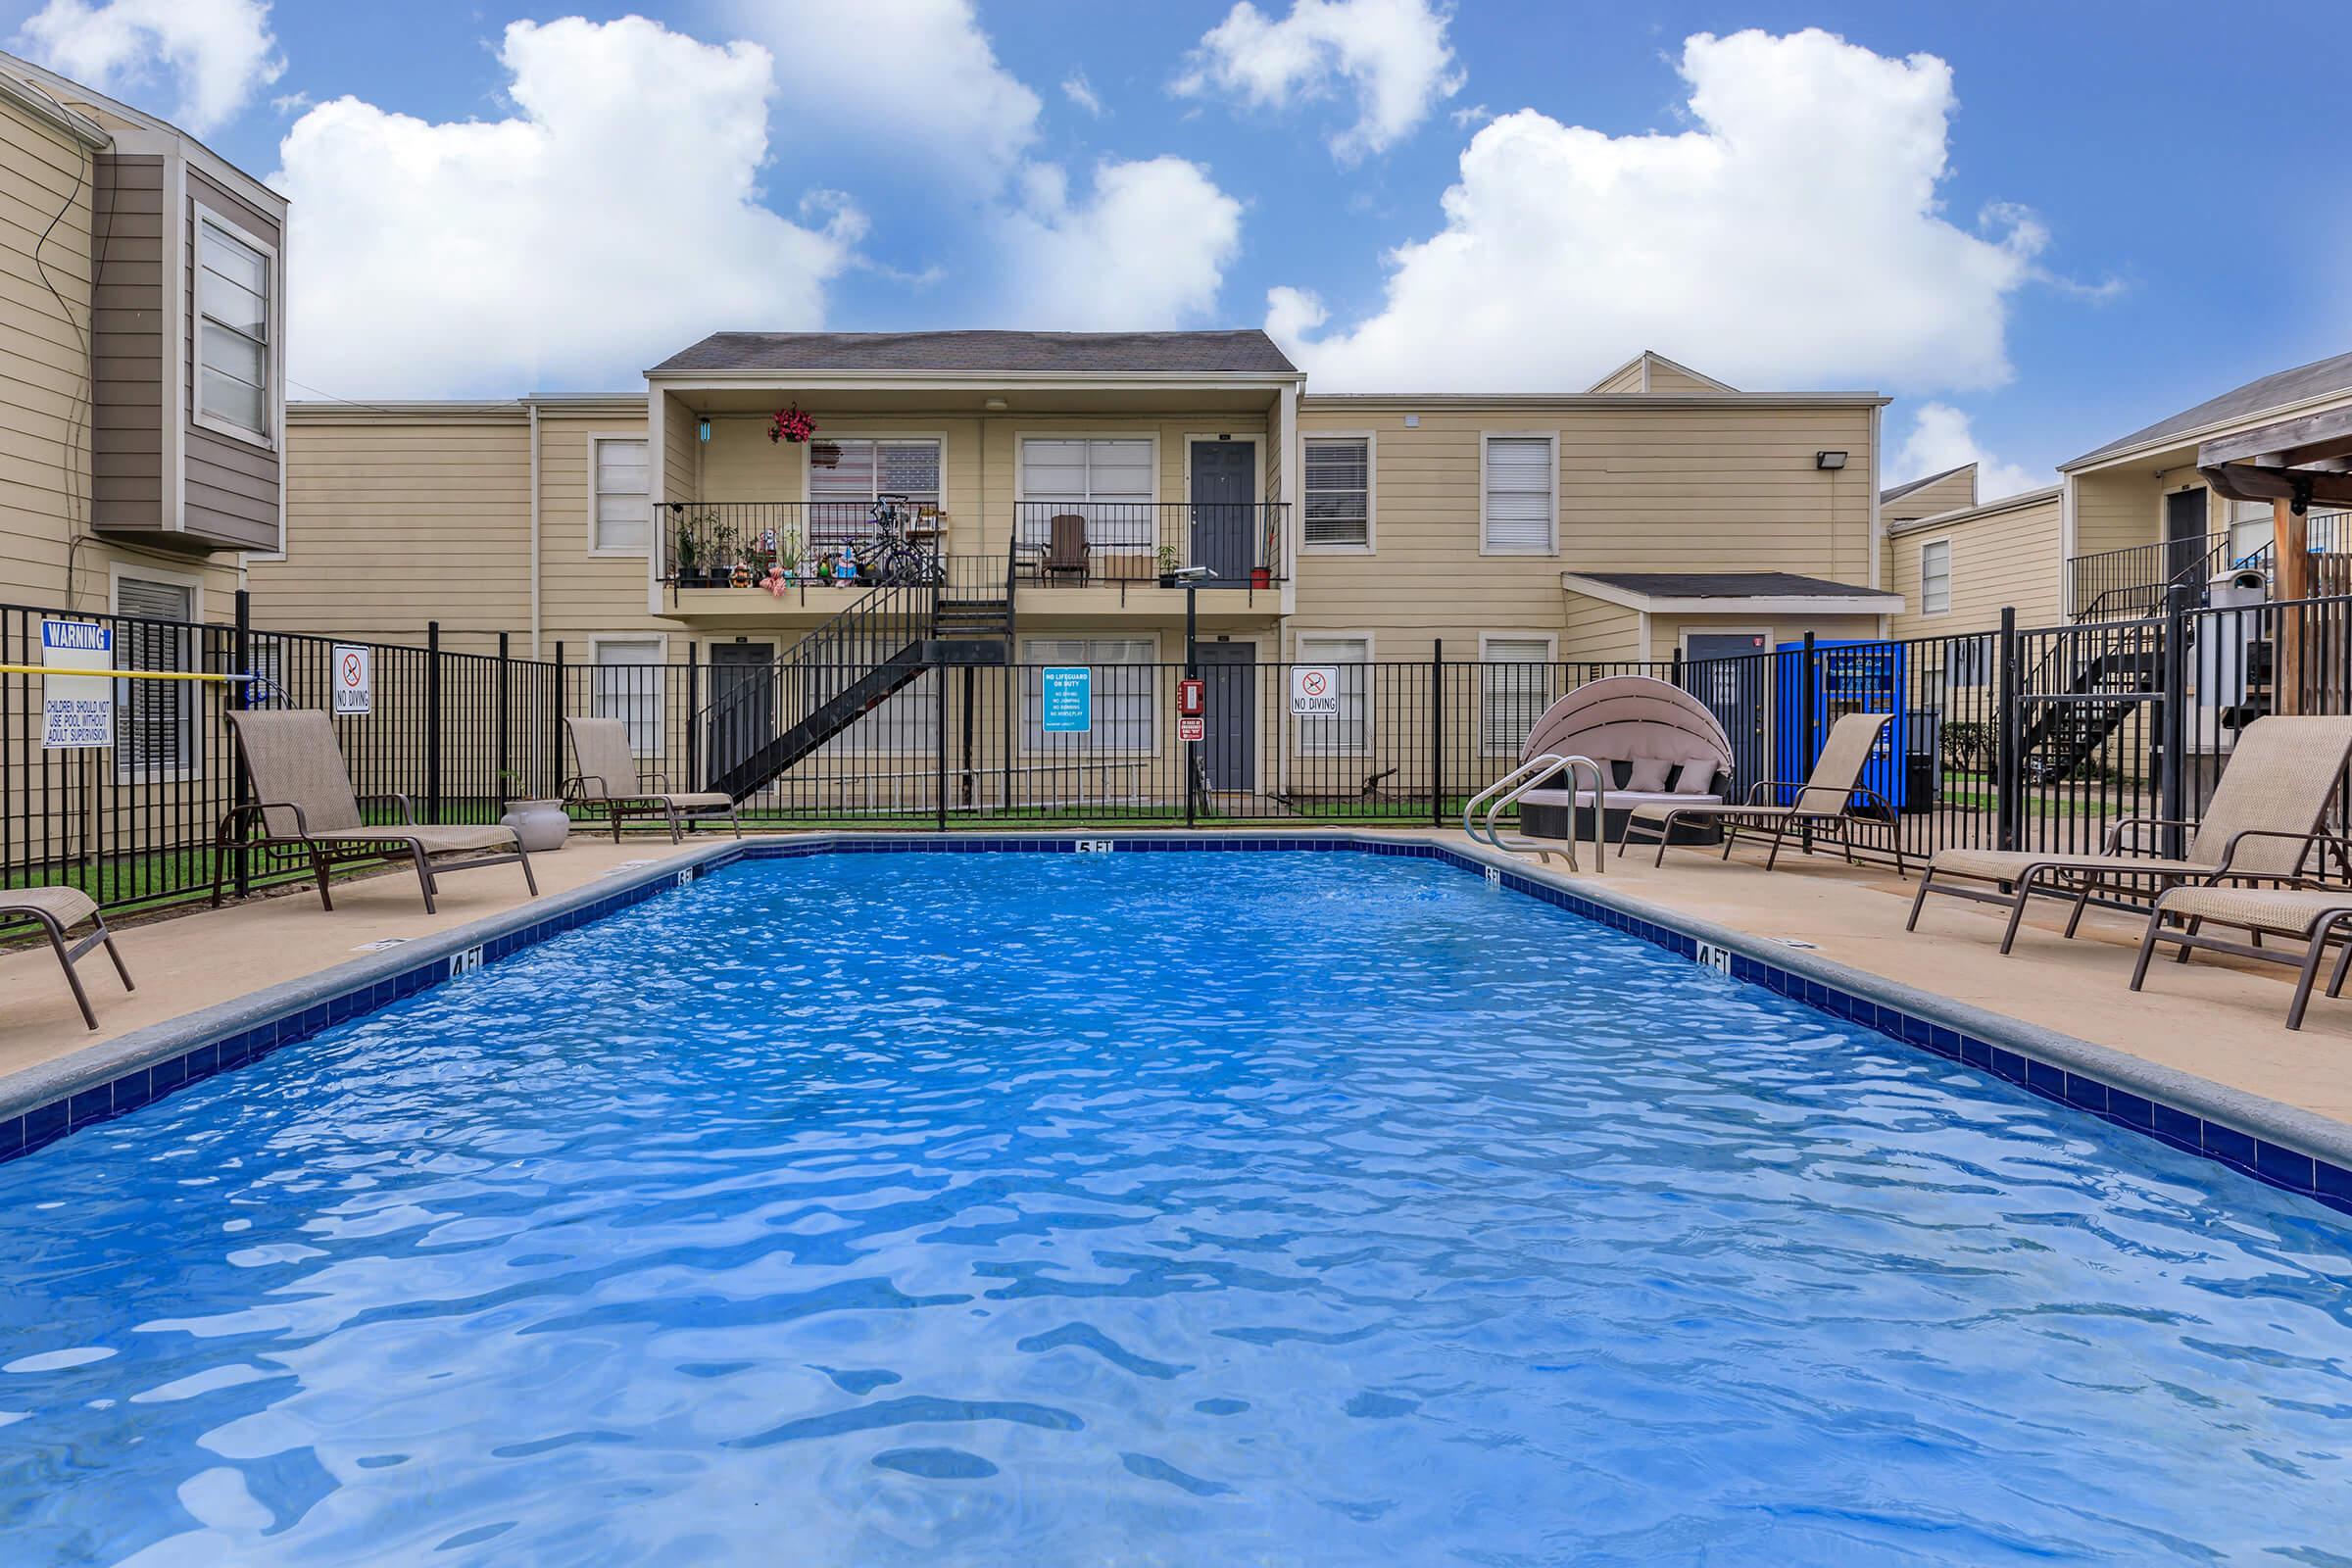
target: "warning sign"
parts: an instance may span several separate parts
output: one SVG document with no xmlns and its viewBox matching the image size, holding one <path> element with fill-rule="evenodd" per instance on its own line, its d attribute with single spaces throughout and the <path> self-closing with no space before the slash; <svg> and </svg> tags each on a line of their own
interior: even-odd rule
<svg viewBox="0 0 2352 1568">
<path fill-rule="evenodd" d="M 357 645 L 334 645 L 332 649 L 332 712 L 337 715 L 367 715 L 372 712 L 372 685 L 371 649 Z"/>
<path fill-rule="evenodd" d="M 114 681 L 106 676 L 57 673 L 43 676 L 43 746 L 46 750 L 109 748 L 113 745 Z M 113 667 L 113 627 L 84 622 L 45 619 L 42 623 L 43 666 L 54 671 L 105 670 Z"/>
<path fill-rule="evenodd" d="M 1335 718 L 1339 714 L 1338 670 L 1332 666 L 1293 666 L 1291 681 L 1291 713 L 1296 717 Z"/>
<path fill-rule="evenodd" d="M 1179 740 L 1183 743 L 1197 743 L 1204 740 L 1204 718 L 1200 716 L 1179 716 Z"/>
</svg>

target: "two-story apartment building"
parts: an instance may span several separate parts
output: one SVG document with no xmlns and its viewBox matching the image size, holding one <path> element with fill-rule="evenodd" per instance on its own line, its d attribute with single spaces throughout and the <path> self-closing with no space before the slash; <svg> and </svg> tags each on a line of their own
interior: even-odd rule
<svg viewBox="0 0 2352 1568">
<path fill-rule="evenodd" d="M 1647 354 L 1582 394 L 1318 396 L 1271 338 L 1247 331 L 1131 333 L 717 333 L 650 368 L 646 393 L 449 404 L 293 406 L 286 554 L 251 564 L 257 624 L 412 643 L 437 622 L 443 647 L 553 658 L 609 668 L 617 694 L 648 664 L 704 665 L 710 685 L 757 681 L 783 661 L 833 661 L 836 644 L 804 639 L 891 590 L 832 572 L 844 545 L 872 550 L 877 502 L 898 496 L 910 542 L 936 564 L 944 603 L 1020 665 L 1139 666 L 1134 681 L 1097 684 L 1113 730 L 1155 745 L 1166 714 L 1160 675 L 1196 650 L 1231 732 L 1210 738 L 1212 773 L 1241 787 L 1270 762 L 1238 695 L 1273 662 L 1641 661 L 1756 649 L 1798 638 L 1879 636 L 1902 602 L 1880 587 L 1876 394 L 1740 392 Z M 929 711 L 929 677 L 903 690 L 858 735 L 869 747 Z M 648 750 L 665 723 L 631 706 Z"/>
<path fill-rule="evenodd" d="M 242 552 L 276 550 L 281 520 L 285 199 L 165 122 L 13 57 L 0 54 L 0 598 L 19 605 L 190 619 L 221 618 Z"/>
</svg>

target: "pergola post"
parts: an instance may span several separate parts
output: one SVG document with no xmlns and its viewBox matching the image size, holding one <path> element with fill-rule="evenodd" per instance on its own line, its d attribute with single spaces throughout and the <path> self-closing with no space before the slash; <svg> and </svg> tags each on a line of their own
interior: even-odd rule
<svg viewBox="0 0 2352 1568">
<path fill-rule="evenodd" d="M 2308 516 L 2288 498 L 2274 498 L 2274 596 L 2278 602 L 2293 603 L 2311 597 Z M 2290 608 L 2275 612 L 2278 622 L 2274 644 L 2274 711 L 2282 714 L 2300 714 L 2306 688 L 2302 612 Z"/>
</svg>

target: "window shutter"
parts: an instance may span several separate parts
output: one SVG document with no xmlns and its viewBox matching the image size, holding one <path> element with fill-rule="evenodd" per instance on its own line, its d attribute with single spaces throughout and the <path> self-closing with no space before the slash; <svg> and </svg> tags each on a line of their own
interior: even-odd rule
<svg viewBox="0 0 2352 1568">
<path fill-rule="evenodd" d="M 1552 443 L 1544 437 L 1492 437 L 1486 444 L 1486 493 L 1484 499 L 1484 548 L 1499 551 L 1546 552 L 1552 549 L 1552 494 L 1554 462 Z"/>
</svg>

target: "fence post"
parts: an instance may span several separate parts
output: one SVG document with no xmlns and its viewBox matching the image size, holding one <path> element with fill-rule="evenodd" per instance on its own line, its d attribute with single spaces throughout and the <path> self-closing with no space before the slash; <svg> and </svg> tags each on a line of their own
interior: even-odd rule
<svg viewBox="0 0 2352 1568">
<path fill-rule="evenodd" d="M 1197 825 L 1197 790 L 1196 779 L 1201 743 L 1182 742 L 1185 803 L 1185 823 L 1188 829 Z M 1189 679 L 1200 678 L 1197 652 L 1197 584 L 1189 580 L 1186 584 L 1186 652 L 1185 676 Z"/>
<path fill-rule="evenodd" d="M 564 721 L 566 703 L 565 681 L 564 672 L 564 643 L 560 638 L 553 643 L 552 700 L 549 705 L 551 782 L 555 794 L 560 797 L 564 793 L 564 776 L 566 740 Z"/>
<path fill-rule="evenodd" d="M 1803 634 L 1801 659 L 1800 742 L 1795 759 L 1799 765 L 1792 772 L 1792 782 L 1809 777 L 1817 757 L 1817 727 L 1819 723 L 1819 678 L 1814 632 L 1809 629 Z M 1800 843 L 1808 856 L 1812 849 L 1812 830 L 1808 820 L 1800 830 Z M 1790 797 L 1788 805 L 1801 798 L 1801 793 Z"/>
<path fill-rule="evenodd" d="M 948 727 L 948 685 L 945 661 L 932 662 L 928 670 L 934 682 L 935 802 L 937 831 L 947 832 L 949 821 L 948 779 L 949 771 Z"/>
<path fill-rule="evenodd" d="M 1431 666 L 1430 729 L 1431 733 L 1431 811 L 1433 825 L 1443 826 L 1445 821 L 1445 671 L 1442 637 L 1434 640 Z"/>
<path fill-rule="evenodd" d="M 239 587 L 234 596 L 233 674 L 244 675 L 254 674 L 250 591 Z M 234 760 L 232 805 L 240 808 L 252 803 L 251 783 L 240 749 L 232 744 L 227 749 Z M 250 854 L 240 820 L 234 865 L 235 895 L 241 900 L 250 895 Z M 230 693 L 230 706 L 241 712 L 251 706 L 251 683 L 239 680 Z"/>
<path fill-rule="evenodd" d="M 2188 815 L 2185 796 L 2187 740 L 2187 584 L 2168 584 L 2162 668 L 2163 692 L 2158 813 L 2166 822 L 2161 835 L 2163 856 L 2178 859 L 2184 852 L 2184 835 L 2178 823 Z"/>
<path fill-rule="evenodd" d="M 440 823 L 442 811 L 442 677 L 439 621 L 432 620 L 427 623 L 425 702 L 426 710 L 425 755 L 426 787 L 424 820 L 428 823 Z"/>
<path fill-rule="evenodd" d="M 2022 779 L 2023 715 L 2019 680 L 2019 648 L 2015 607 L 2009 606 L 2001 611 L 1997 649 L 1998 667 L 1995 776 L 1996 835 L 1998 849 L 2005 852 L 2019 849 L 2023 811 Z"/>
<path fill-rule="evenodd" d="M 514 799 L 526 797 L 527 790 L 514 787 L 523 782 L 512 769 L 513 671 L 511 658 L 511 633 L 502 630 L 498 636 L 497 672 L 497 753 L 495 769 L 498 792 L 504 797 L 511 788 Z"/>
<path fill-rule="evenodd" d="M 705 721 L 700 703 L 700 667 L 690 644 L 686 680 L 686 689 L 688 719 L 685 737 L 687 752 L 685 772 L 692 790 L 700 792 L 704 787 L 704 765 L 706 751 L 702 736 Z"/>
</svg>

